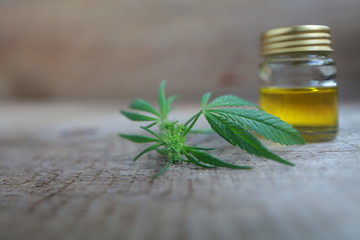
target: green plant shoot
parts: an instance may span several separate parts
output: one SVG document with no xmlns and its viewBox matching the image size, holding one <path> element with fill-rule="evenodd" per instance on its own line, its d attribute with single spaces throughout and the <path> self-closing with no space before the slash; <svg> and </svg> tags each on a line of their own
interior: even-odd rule
<svg viewBox="0 0 360 240">
<path fill-rule="evenodd" d="M 160 83 L 158 95 L 158 100 L 159 108 L 157 109 L 143 99 L 137 99 L 130 104 L 129 108 L 140 112 L 120 111 L 124 116 L 133 121 L 147 122 L 147 125 L 141 127 L 150 136 L 140 135 L 135 135 L 119 134 L 119 136 L 135 143 L 151 143 L 151 145 L 136 155 L 133 161 L 135 161 L 145 154 L 151 151 L 155 151 L 166 156 L 167 161 L 165 167 L 152 177 L 155 178 L 164 173 L 173 163 L 184 162 L 190 163 L 205 168 L 209 168 L 222 167 L 236 169 L 250 169 L 253 167 L 247 166 L 241 166 L 225 162 L 207 153 L 214 148 L 204 148 L 187 145 L 187 137 L 201 115 L 205 117 L 213 131 L 229 143 L 259 157 L 264 157 L 290 166 L 294 166 L 294 164 L 280 157 L 269 150 L 256 138 L 254 134 L 261 136 L 268 140 L 284 145 L 303 144 L 305 143 L 299 133 L 290 125 L 276 117 L 263 111 L 253 104 L 247 101 L 233 95 L 226 95 L 216 98 L 210 102 L 211 93 L 205 93 L 201 99 L 201 110 L 189 119 L 186 123 L 182 124 L 177 121 L 172 121 L 168 120 L 168 114 L 173 108 L 171 106 L 176 97 L 174 96 L 166 97 L 165 92 L 166 81 L 165 80 Z"/>
</svg>

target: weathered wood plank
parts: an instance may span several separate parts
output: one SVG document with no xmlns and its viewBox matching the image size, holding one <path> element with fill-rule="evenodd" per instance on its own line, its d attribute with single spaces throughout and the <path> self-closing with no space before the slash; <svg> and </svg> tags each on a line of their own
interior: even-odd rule
<svg viewBox="0 0 360 240">
<path fill-rule="evenodd" d="M 2 103 L 0 109 L 0 239 L 201 239 L 265 239 L 269 240 L 308 239 L 357 239 L 360 234 L 360 125 L 360 105 L 346 103 L 341 110 L 341 129 L 339 137 L 333 142 L 290 147 L 268 146 L 280 155 L 296 163 L 296 167 L 284 166 L 268 160 L 257 158 L 231 147 L 214 135 L 192 137 L 191 141 L 207 146 L 214 145 L 219 148 L 213 153 L 228 161 L 257 166 L 251 171 L 242 171 L 223 169 L 206 170 L 185 164 L 173 166 L 166 174 L 154 181 L 150 177 L 165 164 L 157 154 L 150 154 L 134 163 L 130 160 L 143 145 L 134 145 L 116 137 L 117 131 L 136 132 L 135 126 L 116 115 L 116 104 L 37 104 L 33 105 Z M 184 118 L 194 112 L 192 106 L 187 106 L 174 113 L 177 117 Z"/>
</svg>

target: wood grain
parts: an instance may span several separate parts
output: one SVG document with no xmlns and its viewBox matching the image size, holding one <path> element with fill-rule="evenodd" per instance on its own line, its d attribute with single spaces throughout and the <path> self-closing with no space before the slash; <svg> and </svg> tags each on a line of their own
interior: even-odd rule
<svg viewBox="0 0 360 240">
<path fill-rule="evenodd" d="M 191 239 L 253 239 L 280 240 L 299 239 L 356 240 L 360 234 L 360 126 L 360 105 L 348 103 L 341 106 L 341 130 L 337 139 L 333 142 L 284 147 L 268 144 L 271 149 L 285 158 L 294 162 L 296 166 L 290 167 L 252 156 L 229 146 L 214 135 L 201 135 L 190 138 L 192 142 L 205 146 L 218 146 L 214 154 L 230 162 L 255 166 L 253 170 L 231 170 L 220 168 L 213 170 L 204 170 L 188 164 L 173 165 L 165 175 L 153 181 L 150 177 L 164 165 L 164 161 L 155 153 L 149 154 L 134 163 L 130 160 L 144 145 L 134 145 L 116 137 L 117 132 L 137 132 L 136 126 L 116 114 L 116 109 L 123 104 L 109 103 L 0 103 L 0 239 Z M 195 105 L 184 106 L 173 114 L 177 117 L 184 118 L 195 112 Z"/>
</svg>

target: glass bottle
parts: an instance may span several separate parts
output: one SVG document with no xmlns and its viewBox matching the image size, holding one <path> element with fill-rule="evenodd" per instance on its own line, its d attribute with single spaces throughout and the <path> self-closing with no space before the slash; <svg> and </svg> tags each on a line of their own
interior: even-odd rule
<svg viewBox="0 0 360 240">
<path fill-rule="evenodd" d="M 320 25 L 301 25 L 288 27 L 272 29 L 263 33 L 261 38 L 262 44 L 262 53 L 264 60 L 260 68 L 260 77 L 261 81 L 260 96 L 260 105 L 262 109 L 282 119 L 296 128 L 307 142 L 319 142 L 332 140 L 336 137 L 338 130 L 338 92 L 336 79 L 336 70 L 335 61 L 329 56 L 332 51 L 329 27 Z"/>
</svg>

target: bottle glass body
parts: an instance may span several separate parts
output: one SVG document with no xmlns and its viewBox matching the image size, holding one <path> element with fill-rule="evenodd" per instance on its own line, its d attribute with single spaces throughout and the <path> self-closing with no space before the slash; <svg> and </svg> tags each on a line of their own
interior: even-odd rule
<svg viewBox="0 0 360 240">
<path fill-rule="evenodd" d="M 333 140 L 336 136 L 338 131 L 338 92 L 336 78 L 336 70 L 335 61 L 329 57 L 328 53 L 291 53 L 266 56 L 260 68 L 260 77 L 261 81 L 260 96 L 260 107 L 267 112 L 276 116 L 294 126 L 302 135 L 307 142 L 317 142 Z"/>
</svg>

